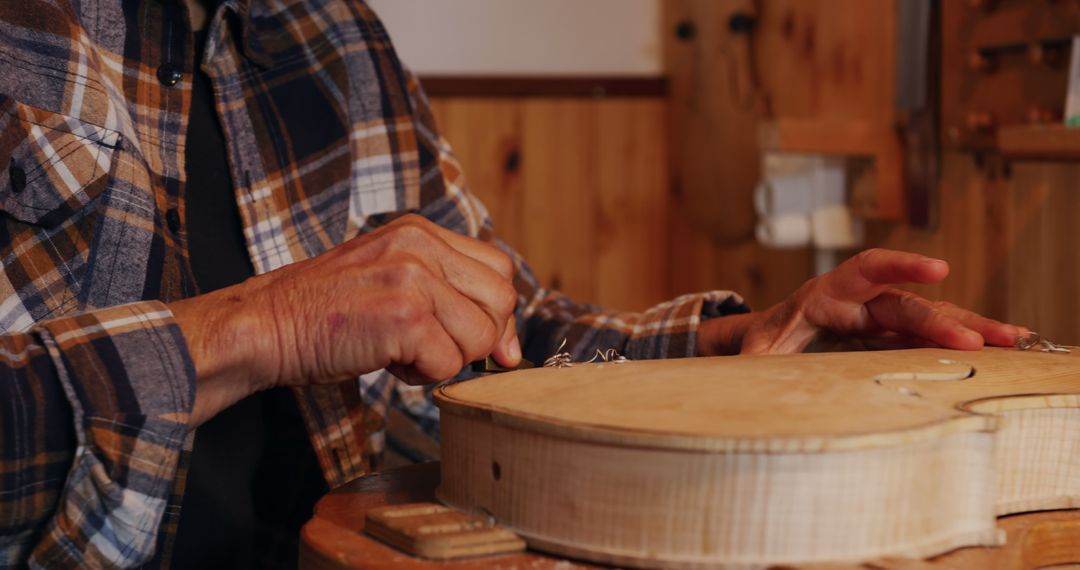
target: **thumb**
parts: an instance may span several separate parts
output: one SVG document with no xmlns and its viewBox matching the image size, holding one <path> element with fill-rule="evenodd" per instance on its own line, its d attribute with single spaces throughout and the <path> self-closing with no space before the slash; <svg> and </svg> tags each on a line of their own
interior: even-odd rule
<svg viewBox="0 0 1080 570">
<path fill-rule="evenodd" d="M 520 363 L 522 356 L 520 342 L 516 329 L 516 319 L 511 315 L 505 328 L 503 337 L 496 346 L 492 355 L 501 366 L 508 368 L 514 368 Z"/>
</svg>

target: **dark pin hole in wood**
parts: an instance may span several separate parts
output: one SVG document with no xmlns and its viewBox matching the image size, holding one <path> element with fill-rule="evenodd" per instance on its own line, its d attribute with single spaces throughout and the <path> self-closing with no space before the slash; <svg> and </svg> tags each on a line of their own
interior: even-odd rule
<svg viewBox="0 0 1080 570">
<path fill-rule="evenodd" d="M 731 14 L 728 20 L 728 28 L 732 33 L 741 34 L 747 34 L 753 31 L 757 24 L 757 19 L 755 15 L 746 12 L 736 11 Z"/>
<path fill-rule="evenodd" d="M 492 475 L 494 480 L 496 481 L 500 480 L 501 476 L 501 465 L 496 461 L 492 461 Z"/>
<path fill-rule="evenodd" d="M 521 161 L 521 154 L 518 148 L 510 148 L 506 154 L 504 162 L 504 170 L 508 173 L 516 173 L 520 169 Z"/>
<path fill-rule="evenodd" d="M 682 20 L 676 24 L 675 31 L 675 35 L 679 40 L 686 41 L 693 39 L 696 35 L 696 26 L 691 20 Z"/>
</svg>

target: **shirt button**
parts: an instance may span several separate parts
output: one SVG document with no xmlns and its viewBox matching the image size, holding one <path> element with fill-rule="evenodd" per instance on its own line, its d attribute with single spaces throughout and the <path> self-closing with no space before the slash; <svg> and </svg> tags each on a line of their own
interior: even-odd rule
<svg viewBox="0 0 1080 570">
<path fill-rule="evenodd" d="M 171 87 L 176 85 L 182 79 L 182 71 L 172 63 L 165 63 L 157 68 L 156 74 L 161 84 Z"/>
<path fill-rule="evenodd" d="M 9 169 L 11 188 L 14 193 L 20 193 L 25 189 L 26 183 L 26 175 L 24 169 L 12 162 Z"/>
<path fill-rule="evenodd" d="M 181 226 L 181 221 L 177 208 L 172 208 L 166 211 L 166 222 L 169 229 L 172 233 L 177 234 L 179 233 Z"/>
</svg>

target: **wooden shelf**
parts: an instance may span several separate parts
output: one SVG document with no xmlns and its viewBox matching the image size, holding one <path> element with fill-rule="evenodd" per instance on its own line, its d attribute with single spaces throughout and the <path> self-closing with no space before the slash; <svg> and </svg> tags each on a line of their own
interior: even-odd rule
<svg viewBox="0 0 1080 570">
<path fill-rule="evenodd" d="M 1022 126 L 1008 126 L 1000 128 L 997 133 L 997 146 L 1003 156 L 1018 159 L 1045 160 L 1080 160 L 1080 127 L 1069 128 L 1062 125 L 1026 125 Z"/>
<path fill-rule="evenodd" d="M 781 119 L 761 124 L 758 129 L 759 144 L 762 150 L 768 151 L 873 157 L 880 145 L 881 133 L 869 123 L 854 121 L 843 122 L 839 121 Z"/>
<path fill-rule="evenodd" d="M 903 199 L 904 177 L 902 149 L 894 127 L 863 121 L 813 120 L 801 119 L 782 119 L 760 124 L 758 128 L 759 147 L 764 151 L 801 153 L 873 158 L 875 172 L 873 202 L 866 208 L 859 208 L 868 217 L 884 220 L 899 220 L 903 214 Z"/>
</svg>

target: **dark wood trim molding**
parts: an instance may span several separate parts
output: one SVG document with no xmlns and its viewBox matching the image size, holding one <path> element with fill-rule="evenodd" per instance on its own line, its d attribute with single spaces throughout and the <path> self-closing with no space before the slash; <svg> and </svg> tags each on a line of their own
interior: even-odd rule
<svg viewBox="0 0 1080 570">
<path fill-rule="evenodd" d="M 585 97 L 594 98 L 617 97 L 665 97 L 668 93 L 668 79 L 664 77 L 607 76 L 595 77 L 559 76 L 440 76 L 433 75 L 419 77 L 427 94 L 432 97 L 541 97 L 545 98 L 566 97 Z"/>
</svg>

